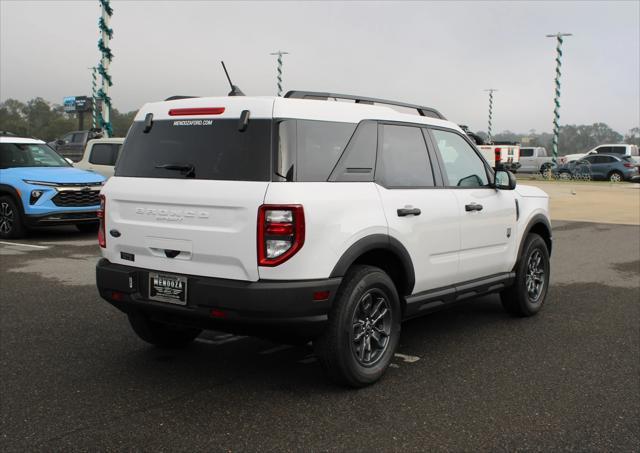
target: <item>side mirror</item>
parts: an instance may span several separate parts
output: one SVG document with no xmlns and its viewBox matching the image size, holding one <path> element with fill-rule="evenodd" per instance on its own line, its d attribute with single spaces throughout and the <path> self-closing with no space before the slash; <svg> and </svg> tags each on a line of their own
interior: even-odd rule
<svg viewBox="0 0 640 453">
<path fill-rule="evenodd" d="M 512 172 L 505 170 L 497 170 L 495 174 L 495 188 L 501 190 L 512 190 L 516 188 L 516 178 Z"/>
</svg>

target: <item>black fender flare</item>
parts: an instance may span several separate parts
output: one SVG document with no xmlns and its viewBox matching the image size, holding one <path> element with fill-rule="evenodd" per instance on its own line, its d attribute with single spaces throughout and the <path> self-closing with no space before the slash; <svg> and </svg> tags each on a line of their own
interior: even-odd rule
<svg viewBox="0 0 640 453">
<path fill-rule="evenodd" d="M 360 239 L 350 246 L 342 255 L 330 274 L 330 278 L 339 277 L 343 277 L 351 265 L 361 256 L 365 253 L 373 250 L 380 249 L 388 251 L 394 254 L 400 261 L 407 279 L 407 286 L 408 294 L 412 293 L 415 282 L 415 272 L 411 257 L 406 249 L 399 240 L 388 235 L 384 234 L 374 234 Z"/>
<path fill-rule="evenodd" d="M 536 225 L 541 224 L 545 227 L 548 233 L 548 241 L 544 238 L 547 243 L 548 247 L 549 255 L 551 255 L 553 238 L 552 233 L 552 228 L 550 223 L 548 219 L 545 215 L 541 214 L 536 214 L 530 219 L 525 228 L 523 232 L 522 238 L 518 247 L 518 251 L 516 263 L 513 269 L 517 268 L 520 261 L 524 245 L 525 240 L 527 236 Z"/>
<path fill-rule="evenodd" d="M 5 184 L 0 183 L 0 196 L 7 195 L 11 196 L 14 200 L 21 214 L 24 215 L 25 213 L 23 204 L 20 196 L 17 190 L 11 185 Z"/>
</svg>

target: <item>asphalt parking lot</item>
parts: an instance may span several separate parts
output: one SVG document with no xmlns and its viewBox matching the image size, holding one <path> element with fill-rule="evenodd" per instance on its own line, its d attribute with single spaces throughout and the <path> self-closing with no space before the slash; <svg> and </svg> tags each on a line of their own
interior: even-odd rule
<svg viewBox="0 0 640 453">
<path fill-rule="evenodd" d="M 483 298 L 404 324 L 400 348 L 392 367 L 379 384 L 357 391 L 338 388 L 325 380 L 309 346 L 290 347 L 250 338 L 208 332 L 191 347 L 180 351 L 156 350 L 133 335 L 124 316 L 99 298 L 93 282 L 98 249 L 93 238 L 68 228 L 39 232 L 17 244 L 0 243 L 0 341 L 1 451 L 138 450 L 163 451 L 310 451 L 525 450 L 640 451 L 640 350 L 638 329 L 640 317 L 640 226 L 555 221 L 555 247 L 552 259 L 552 287 L 545 309 L 534 319 L 512 319 L 505 314 L 495 296 Z"/>
</svg>

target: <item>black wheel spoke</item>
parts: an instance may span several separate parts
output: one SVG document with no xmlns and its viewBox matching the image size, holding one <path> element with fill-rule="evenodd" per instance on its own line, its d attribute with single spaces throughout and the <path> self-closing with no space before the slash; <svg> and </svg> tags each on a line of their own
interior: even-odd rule
<svg viewBox="0 0 640 453">
<path fill-rule="evenodd" d="M 356 358 L 362 365 L 370 366 L 377 362 L 383 355 L 387 349 L 389 342 L 391 319 L 391 312 L 389 302 L 385 294 L 380 289 L 371 289 L 363 295 L 354 310 L 352 322 L 351 338 L 353 346 L 352 349 Z"/>
</svg>

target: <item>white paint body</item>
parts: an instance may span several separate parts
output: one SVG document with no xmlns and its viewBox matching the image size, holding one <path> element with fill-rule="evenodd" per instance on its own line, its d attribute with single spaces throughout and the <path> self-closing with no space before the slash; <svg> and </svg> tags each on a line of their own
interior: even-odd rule
<svg viewBox="0 0 640 453">
<path fill-rule="evenodd" d="M 522 186 L 513 191 L 479 188 L 387 189 L 373 182 L 258 182 L 111 177 L 105 186 L 107 246 L 102 255 L 113 263 L 167 272 L 246 281 L 327 279 L 342 255 L 358 240 L 374 234 L 388 235 L 396 239 L 406 248 L 413 262 L 415 274 L 415 293 L 512 270 L 526 223 L 538 212 L 548 218 L 548 196 L 537 188 Z M 215 118 L 237 118 L 242 110 L 251 110 L 251 118 L 293 118 L 356 123 L 365 119 L 389 120 L 440 126 L 465 134 L 457 125 L 448 121 L 399 113 L 390 108 L 372 105 L 297 99 L 236 97 L 232 98 L 197 98 L 147 104 L 138 113 L 135 121 L 142 121 L 147 113 L 153 113 L 154 120 L 169 119 L 169 108 L 215 107 L 224 106 L 226 111 Z M 302 204 L 305 217 L 305 242 L 301 249 L 287 261 L 275 267 L 262 267 L 257 264 L 257 213 L 261 204 Z M 421 209 L 421 216 L 397 217 L 396 209 L 411 206 Z M 476 212 L 465 212 L 465 203 L 481 202 L 486 209 Z M 184 252 L 172 259 L 165 257 L 164 248 Z M 135 254 L 135 262 L 123 260 L 120 255 L 122 251 Z M 111 229 L 118 229 L 123 235 L 116 241 L 108 234 Z M 516 221 L 515 199 L 520 202 L 520 218 Z"/>
<path fill-rule="evenodd" d="M 100 144 L 117 144 L 122 145 L 124 142 L 124 138 L 106 138 L 102 139 L 95 139 L 88 141 L 81 160 L 72 165 L 77 168 L 96 172 L 108 178 L 113 176 L 115 167 L 112 165 L 102 165 L 92 162 L 91 153 L 95 145 Z"/>
</svg>

